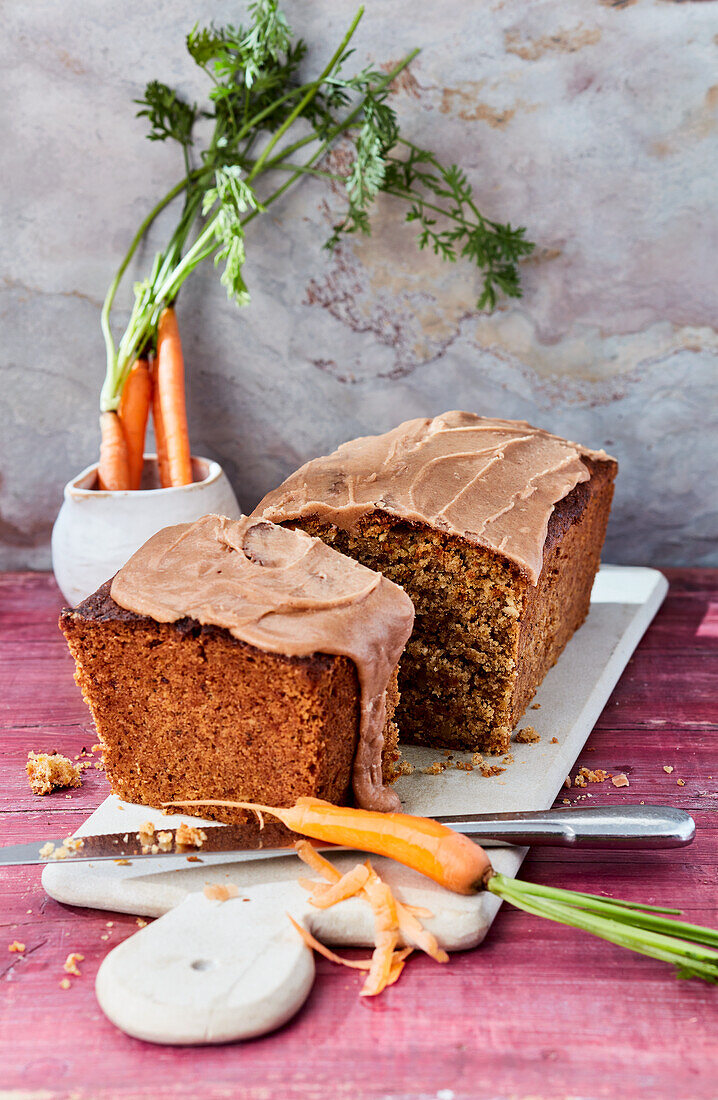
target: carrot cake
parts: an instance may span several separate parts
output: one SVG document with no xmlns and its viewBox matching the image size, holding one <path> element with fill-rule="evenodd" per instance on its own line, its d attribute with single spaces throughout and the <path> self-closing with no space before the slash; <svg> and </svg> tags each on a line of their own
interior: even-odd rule
<svg viewBox="0 0 718 1100">
<path fill-rule="evenodd" d="M 384 434 L 351 440 L 329 455 L 309 461 L 263 499 L 252 515 L 310 533 L 404 587 L 416 607 L 415 629 L 403 657 L 399 679 L 401 699 L 396 715 L 402 739 L 430 745 L 504 753 L 509 749 L 510 735 L 545 675 L 586 616 L 605 533 L 618 464 L 602 451 L 592 451 L 523 422 L 485 418 L 456 410 L 431 419 L 413 419 Z"/>
<path fill-rule="evenodd" d="M 75 609 L 62 611 L 60 624 L 76 663 L 76 677 L 96 723 L 111 789 L 125 800 L 152 806 L 184 799 L 216 798 L 290 805 L 300 796 L 317 796 L 339 804 L 354 798 L 361 807 L 384 810 L 399 809 L 399 799 L 388 784 L 395 775 L 399 756 L 393 714 L 398 699 L 396 669 L 415 616 L 410 598 L 396 584 L 306 534 L 244 517 L 237 521 L 210 515 L 194 523 L 166 528 L 151 538 L 114 577 Z M 243 811 L 204 807 L 194 812 L 226 821 L 245 820 Z"/>
</svg>

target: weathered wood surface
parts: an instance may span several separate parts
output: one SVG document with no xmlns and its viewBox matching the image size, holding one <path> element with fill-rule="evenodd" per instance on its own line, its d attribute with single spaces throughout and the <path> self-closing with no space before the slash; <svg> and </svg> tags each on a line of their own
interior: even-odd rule
<svg viewBox="0 0 718 1100">
<path fill-rule="evenodd" d="M 135 930 L 134 918 L 60 906 L 43 895 L 39 868 L 0 869 L 0 981 L 0 1095 L 85 1100 L 91 1098 L 242 1097 L 246 1100 L 365 1100 L 603 1097 L 704 1100 L 718 1096 L 718 988 L 674 979 L 667 966 L 504 907 L 484 946 L 441 967 L 424 958 L 412 959 L 399 983 L 376 1001 L 359 1003 L 357 975 L 319 959 L 317 981 L 304 1011 L 280 1032 L 242 1046 L 196 1049 L 162 1049 L 134 1041 L 115 1030 L 98 1009 L 93 990 L 94 976 L 105 951 Z M 613 856 L 555 850 L 532 854 L 522 868 L 525 877 L 550 884 L 683 907 L 688 920 L 717 925 L 718 745 L 718 572 L 672 570 L 670 595 L 609 701 L 579 763 L 629 775 L 630 788 L 594 785 L 582 791 L 607 801 L 666 801 L 693 811 L 700 829 L 694 846 L 681 852 Z M 0 576 L 0 843 L 62 835 L 72 831 L 108 793 L 104 774 L 88 769 L 82 790 L 37 799 L 29 792 L 23 768 L 28 749 L 57 750 L 72 756 L 96 740 L 55 621 L 61 602 L 51 576 L 19 574 Z M 82 975 L 62 990 L 63 963 L 70 950 L 83 953 Z M 27 945 L 23 955 L 6 952 L 15 938 Z"/>
</svg>

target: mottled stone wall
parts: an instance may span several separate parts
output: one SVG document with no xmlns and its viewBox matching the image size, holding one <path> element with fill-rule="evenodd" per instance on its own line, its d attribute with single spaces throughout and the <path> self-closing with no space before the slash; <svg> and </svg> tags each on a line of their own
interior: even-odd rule
<svg viewBox="0 0 718 1100">
<path fill-rule="evenodd" d="M 407 134 L 466 166 L 487 215 L 528 225 L 539 249 L 523 269 L 525 298 L 488 316 L 475 312 L 478 278 L 463 262 L 449 268 L 416 251 L 400 207 L 388 199 L 375 213 L 373 239 L 351 241 L 331 257 L 320 248 L 342 197 L 318 181 L 304 183 L 251 229 L 247 272 L 254 303 L 241 314 L 226 301 L 210 269 L 183 292 L 179 308 L 190 374 L 190 417 L 194 450 L 223 461 L 246 508 L 297 464 L 350 436 L 388 428 L 401 419 L 457 407 L 508 417 L 521 417 L 617 455 L 621 471 L 607 554 L 612 561 L 718 565 L 715 456 L 718 385 L 718 220 L 716 212 L 718 77 L 718 4 L 631 0 L 496 0 L 470 4 L 453 0 L 371 0 L 357 40 L 359 62 L 391 63 L 416 44 L 424 49 L 393 98 Z M 2 147 L 3 232 L 0 236 L 1 313 L 0 563 L 6 567 L 47 567 L 49 534 L 65 480 L 94 458 L 98 446 L 97 399 L 104 368 L 98 313 L 106 283 L 148 205 L 177 178 L 174 152 L 145 141 L 131 101 L 151 76 L 200 92 L 181 37 L 196 20 L 238 21 L 243 9 L 227 0 L 86 0 L 79 6 L 64 0 L 9 0 L 3 8 Z M 333 48 L 355 7 L 353 0 L 286 0 L 290 21 L 315 46 L 306 65 L 312 72 Z"/>
</svg>

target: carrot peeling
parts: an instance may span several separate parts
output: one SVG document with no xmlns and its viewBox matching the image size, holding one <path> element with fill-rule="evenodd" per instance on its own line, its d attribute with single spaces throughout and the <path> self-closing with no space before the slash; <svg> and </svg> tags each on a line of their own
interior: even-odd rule
<svg viewBox="0 0 718 1100">
<path fill-rule="evenodd" d="M 337 955 L 319 941 L 303 926 L 296 921 L 291 915 L 287 913 L 288 918 L 308 946 L 330 961 L 355 969 L 364 970 L 369 970 L 371 965 L 370 960 L 350 960 Z"/>
<path fill-rule="evenodd" d="M 310 899 L 311 904 L 318 908 L 326 909 L 341 901 L 357 895 L 363 889 L 369 878 L 369 872 L 365 865 L 358 864 L 333 884 L 314 884 L 322 889 L 312 891 L 312 895 Z"/>
<path fill-rule="evenodd" d="M 131 484 L 127 445 L 120 418 L 114 410 L 101 413 L 100 420 L 101 435 L 100 456 L 98 467 L 98 485 L 101 490 L 112 491 L 130 490 Z"/>
<path fill-rule="evenodd" d="M 300 840 L 295 843 L 295 848 L 300 859 L 330 882 L 338 882 L 341 877 L 340 873 L 329 860 L 324 857 L 306 840 Z"/>
</svg>

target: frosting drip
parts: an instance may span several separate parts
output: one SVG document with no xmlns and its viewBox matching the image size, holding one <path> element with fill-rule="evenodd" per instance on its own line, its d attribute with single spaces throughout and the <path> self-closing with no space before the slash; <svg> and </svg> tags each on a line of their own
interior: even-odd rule
<svg viewBox="0 0 718 1100">
<path fill-rule="evenodd" d="M 384 435 L 357 438 L 340 446 L 334 453 L 309 461 L 261 501 L 252 515 L 280 523 L 314 515 L 349 530 L 365 515 L 377 509 L 408 520 L 421 522 L 499 552 L 517 564 L 534 585 L 539 580 L 549 519 L 556 503 L 591 475 L 581 456 L 608 459 L 604 451 L 594 452 L 519 421 L 484 418 L 465 412 L 452 411 L 431 419 L 408 420 Z"/>
<path fill-rule="evenodd" d="M 226 629 L 236 638 L 264 650 L 291 656 L 309 656 L 316 653 L 348 656 L 357 668 L 361 691 L 360 731 L 353 771 L 353 788 L 358 804 L 368 809 L 399 810 L 399 797 L 382 783 L 382 757 L 387 685 L 413 627 L 414 608 L 405 591 L 381 575 L 336 552 L 314 537 L 246 517 L 236 521 L 210 514 L 193 523 L 164 528 L 143 545 L 113 579 L 110 596 L 123 608 L 166 624 L 186 617 Z"/>
</svg>

